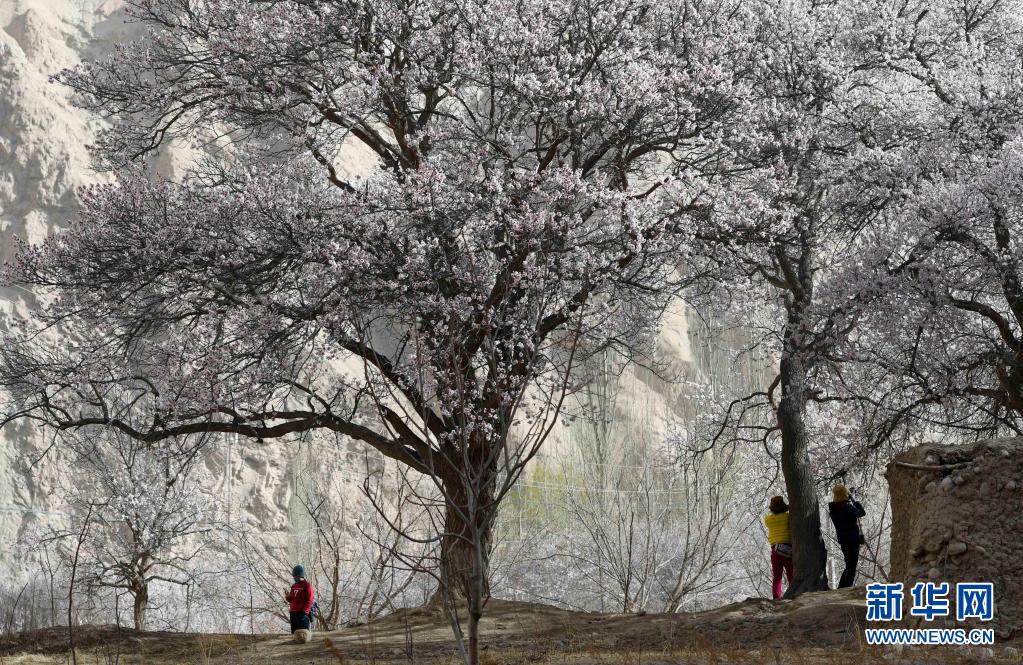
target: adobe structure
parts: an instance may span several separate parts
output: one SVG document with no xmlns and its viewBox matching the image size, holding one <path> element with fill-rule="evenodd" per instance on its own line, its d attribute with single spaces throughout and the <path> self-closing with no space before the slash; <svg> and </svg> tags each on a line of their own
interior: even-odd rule
<svg viewBox="0 0 1023 665">
<path fill-rule="evenodd" d="M 910 590 L 917 581 L 950 582 L 950 620 L 929 625 L 955 625 L 955 583 L 960 582 L 994 582 L 994 619 L 990 622 L 967 621 L 968 626 L 994 628 L 997 638 L 1006 639 L 1020 635 L 1023 627 L 1023 437 L 982 441 L 966 446 L 927 444 L 912 449 L 896 457 L 887 468 L 892 510 L 891 559 L 891 580 L 905 582 L 905 618 L 911 605 Z M 912 625 L 919 617 L 906 621 Z"/>
</svg>

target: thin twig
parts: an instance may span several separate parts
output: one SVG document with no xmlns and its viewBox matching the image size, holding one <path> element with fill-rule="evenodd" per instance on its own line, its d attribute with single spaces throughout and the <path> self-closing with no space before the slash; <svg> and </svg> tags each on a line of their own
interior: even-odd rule
<svg viewBox="0 0 1023 665">
<path fill-rule="evenodd" d="M 899 461 L 895 461 L 894 464 L 901 467 L 921 471 L 943 471 L 950 470 L 968 465 L 971 462 L 962 462 L 938 465 L 916 464 Z"/>
</svg>

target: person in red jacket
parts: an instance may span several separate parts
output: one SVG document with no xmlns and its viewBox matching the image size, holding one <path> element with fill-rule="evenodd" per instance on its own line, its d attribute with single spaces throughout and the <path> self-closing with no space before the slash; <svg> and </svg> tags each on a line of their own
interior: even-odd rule
<svg viewBox="0 0 1023 665">
<path fill-rule="evenodd" d="M 291 630 L 292 634 L 301 629 L 310 630 L 312 618 L 311 614 L 315 598 L 315 592 L 310 582 L 306 579 L 303 565 L 296 565 L 292 570 L 295 581 L 285 597 L 289 604 Z"/>
</svg>

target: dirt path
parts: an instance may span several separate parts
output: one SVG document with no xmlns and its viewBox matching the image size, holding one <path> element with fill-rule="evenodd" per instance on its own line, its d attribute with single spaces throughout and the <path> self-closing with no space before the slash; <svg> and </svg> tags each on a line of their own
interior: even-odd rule
<svg viewBox="0 0 1023 665">
<path fill-rule="evenodd" d="M 804 595 L 795 601 L 752 599 L 698 614 L 605 615 L 570 611 L 543 605 L 492 600 L 483 623 L 484 665 L 509 665 L 517 663 L 626 663 L 633 665 L 664 663 L 805 663 L 892 662 L 923 663 L 1012 661 L 999 646 L 993 654 L 943 648 L 899 654 L 863 645 L 861 637 L 865 614 L 862 588 Z M 381 665 L 451 663 L 457 662 L 449 625 L 439 608 L 418 608 L 399 612 L 371 624 L 329 633 L 318 633 L 310 643 L 298 646 L 283 636 L 204 635 L 173 633 L 142 633 L 111 627 L 80 628 L 80 665 L 243 665 L 321 665 L 327 663 L 367 662 Z M 0 643 L 0 665 L 50 665 L 67 662 L 65 629 L 46 629 Z"/>
</svg>

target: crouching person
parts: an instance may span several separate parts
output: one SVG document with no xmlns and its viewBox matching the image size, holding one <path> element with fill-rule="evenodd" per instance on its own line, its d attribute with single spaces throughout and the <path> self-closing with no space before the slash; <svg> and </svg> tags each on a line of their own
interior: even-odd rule
<svg viewBox="0 0 1023 665">
<path fill-rule="evenodd" d="M 293 569 L 292 573 L 295 581 L 285 597 L 289 605 L 291 632 L 296 637 L 296 641 L 307 641 L 311 635 L 315 598 L 315 592 L 310 582 L 306 579 L 303 565 L 296 565 Z"/>
</svg>

